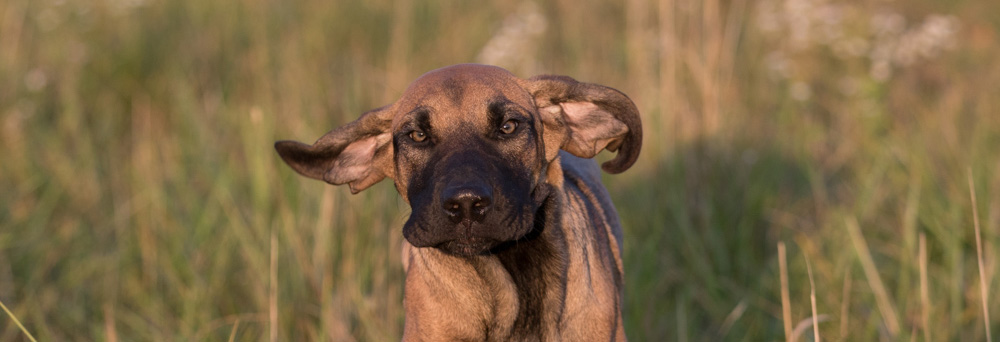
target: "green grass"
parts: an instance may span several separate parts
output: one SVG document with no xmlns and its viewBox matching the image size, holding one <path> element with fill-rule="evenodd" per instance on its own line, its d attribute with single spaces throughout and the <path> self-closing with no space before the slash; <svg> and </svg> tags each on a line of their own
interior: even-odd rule
<svg viewBox="0 0 1000 342">
<path fill-rule="evenodd" d="M 411 79 L 440 66 L 475 61 L 488 41 L 530 8 L 517 1 L 358 2 L 174 1 L 8 1 L 0 3 L 0 299 L 12 312 L 0 317 L 0 341 L 28 341 L 14 317 L 38 340 L 283 340 L 388 341 L 400 337 L 403 319 L 399 229 L 410 210 L 387 181 L 358 194 L 297 176 L 279 160 L 271 145 L 278 139 L 309 141 L 371 109 L 394 100 Z M 898 12 L 912 30 L 933 13 L 952 15 L 959 24 L 951 47 L 911 63 L 892 64 L 888 78 L 874 72 L 868 55 L 844 57 L 832 43 L 793 48 L 793 31 L 762 31 L 757 1 L 654 2 L 638 0 L 626 4 L 570 2 L 537 6 L 546 29 L 513 47 L 521 58 L 499 63 L 523 77 L 551 72 L 622 89 L 638 103 L 647 133 L 639 163 L 624 174 L 604 177 L 625 224 L 626 328 L 632 341 L 784 340 L 777 245 L 787 244 L 791 326 L 811 318 L 809 262 L 815 287 L 820 336 L 826 341 L 929 340 L 984 341 L 988 325 L 995 340 L 1000 332 L 1000 262 L 1000 99 L 995 86 L 1000 83 L 1000 4 L 979 1 L 854 4 L 839 26 L 848 35 L 875 37 L 869 19 L 874 13 Z M 991 323 L 984 320 L 968 169 L 976 191 Z M 899 41 L 872 39 L 869 50 Z"/>
</svg>

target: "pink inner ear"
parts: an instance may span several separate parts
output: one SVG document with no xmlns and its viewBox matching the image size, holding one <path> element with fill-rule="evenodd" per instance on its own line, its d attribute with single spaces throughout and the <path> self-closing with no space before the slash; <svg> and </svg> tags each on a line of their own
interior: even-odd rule
<svg viewBox="0 0 1000 342">
<path fill-rule="evenodd" d="M 593 103 L 589 102 L 564 102 L 559 104 L 562 108 L 564 112 L 567 116 L 574 117 L 578 117 L 587 113 L 599 110 L 599 107 Z"/>
<path fill-rule="evenodd" d="M 560 114 L 563 110 L 561 106 L 562 105 L 552 105 L 540 108 L 540 112 L 541 111 L 543 115 L 547 115 Z"/>
<path fill-rule="evenodd" d="M 334 184 L 343 184 L 354 181 L 363 180 L 369 175 L 373 166 L 375 152 L 378 146 L 388 142 L 390 135 L 387 133 L 358 140 L 351 143 L 344 149 L 336 159 L 335 164 L 325 176 L 325 180 Z"/>
<path fill-rule="evenodd" d="M 627 126 L 610 113 L 590 102 L 567 102 L 559 104 L 563 110 L 570 134 L 570 138 L 563 148 L 567 151 L 582 158 L 591 158 L 617 139 L 625 135 L 628 131 Z M 617 145 L 611 146 L 616 149 Z"/>
</svg>

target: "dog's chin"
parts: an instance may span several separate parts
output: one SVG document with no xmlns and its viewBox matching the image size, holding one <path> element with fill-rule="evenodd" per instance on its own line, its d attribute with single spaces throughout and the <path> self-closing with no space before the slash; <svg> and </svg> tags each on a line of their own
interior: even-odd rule
<svg viewBox="0 0 1000 342">
<path fill-rule="evenodd" d="M 404 227 L 404 236 L 411 245 L 420 248 L 436 248 L 448 254 L 459 256 L 472 256 L 489 254 L 490 250 L 506 241 L 497 237 L 481 236 L 477 234 L 461 233 L 456 234 L 455 230 L 460 230 L 460 227 L 450 227 L 451 232 L 433 232 L 421 229 L 426 225 L 415 225 L 412 227 Z"/>
<path fill-rule="evenodd" d="M 459 256 L 471 256 L 491 254 L 494 249 L 508 242 L 517 240 L 524 236 L 526 231 L 525 227 L 497 226 L 488 226 L 475 223 L 470 226 L 459 224 L 434 224 L 411 219 L 404 226 L 403 233 L 405 239 L 414 247 L 423 248 L 427 247 L 436 248 L 448 254 Z"/>
<path fill-rule="evenodd" d="M 449 254 L 460 256 L 472 256 L 489 254 L 490 250 L 501 242 L 492 239 L 486 238 L 471 237 L 469 238 L 458 239 L 445 242 L 436 246 L 435 247 Z"/>
</svg>

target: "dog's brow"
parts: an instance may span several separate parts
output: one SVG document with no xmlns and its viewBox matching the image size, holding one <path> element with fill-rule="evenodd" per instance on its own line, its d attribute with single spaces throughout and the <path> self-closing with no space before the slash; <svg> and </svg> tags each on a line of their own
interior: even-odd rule
<svg viewBox="0 0 1000 342">
<path fill-rule="evenodd" d="M 429 134 L 431 130 L 430 117 L 430 110 L 425 107 L 419 107 L 412 112 L 413 121 L 417 128 Z"/>
<path fill-rule="evenodd" d="M 492 127 L 499 127 L 508 117 L 507 113 L 513 110 L 520 113 L 524 113 L 524 108 L 513 102 L 503 96 L 497 96 L 489 101 L 487 110 L 489 122 Z"/>
<path fill-rule="evenodd" d="M 426 133 L 430 133 L 431 128 L 429 116 L 431 111 L 430 108 L 423 106 L 418 106 L 404 114 L 404 121 L 402 122 L 400 127 L 405 130 L 412 129 L 418 129 Z"/>
</svg>

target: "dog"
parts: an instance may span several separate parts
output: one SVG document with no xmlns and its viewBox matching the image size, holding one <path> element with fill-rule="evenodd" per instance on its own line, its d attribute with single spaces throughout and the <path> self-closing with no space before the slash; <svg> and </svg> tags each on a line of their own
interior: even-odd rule
<svg viewBox="0 0 1000 342">
<path fill-rule="evenodd" d="M 347 184 L 355 194 L 386 178 L 392 179 L 399 194 L 413 209 L 403 227 L 404 303 L 404 341 L 626 341 L 622 315 L 623 297 L 622 228 L 606 189 L 600 184 L 600 171 L 592 158 L 604 149 L 618 153 L 601 167 L 608 173 L 620 173 L 631 167 L 638 157 L 643 137 L 637 106 L 625 94 L 609 87 L 581 82 L 565 76 L 542 75 L 524 80 L 499 67 L 463 63 L 431 71 L 415 80 L 395 103 L 366 112 L 356 120 L 323 135 L 312 145 L 294 141 L 277 141 L 274 146 L 284 162 L 301 175 L 337 185 Z"/>
</svg>

